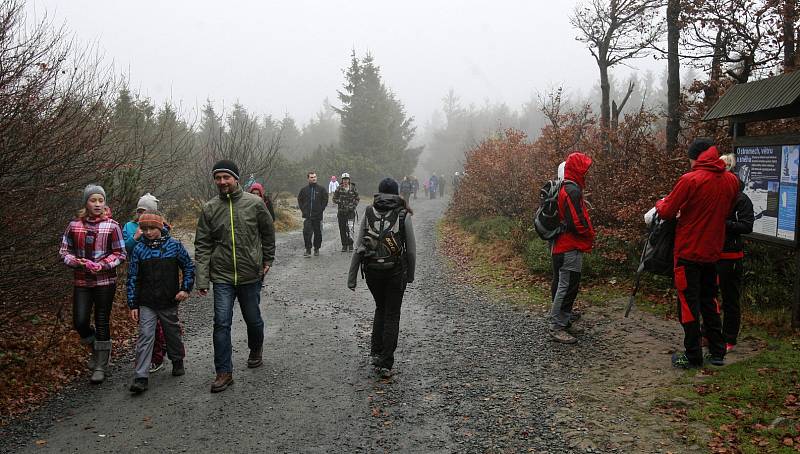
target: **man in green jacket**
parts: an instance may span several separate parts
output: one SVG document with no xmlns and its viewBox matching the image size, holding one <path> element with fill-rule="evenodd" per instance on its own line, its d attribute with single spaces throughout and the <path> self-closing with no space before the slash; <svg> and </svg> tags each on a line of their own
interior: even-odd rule
<svg viewBox="0 0 800 454">
<path fill-rule="evenodd" d="M 243 191 L 239 183 L 239 169 L 231 160 L 222 160 L 215 164 L 212 174 L 220 195 L 205 203 L 198 221 L 195 240 L 196 286 L 202 297 L 208 293 L 209 283 L 213 283 L 214 309 L 214 323 L 213 338 L 216 378 L 211 387 L 211 392 L 222 392 L 233 383 L 231 330 L 234 300 L 238 299 L 247 330 L 250 353 L 247 362 L 249 368 L 262 366 L 262 350 L 264 335 L 264 326 L 259 307 L 263 280 L 274 260 L 275 240 L 273 222 L 262 200 L 257 196 Z"/>
</svg>

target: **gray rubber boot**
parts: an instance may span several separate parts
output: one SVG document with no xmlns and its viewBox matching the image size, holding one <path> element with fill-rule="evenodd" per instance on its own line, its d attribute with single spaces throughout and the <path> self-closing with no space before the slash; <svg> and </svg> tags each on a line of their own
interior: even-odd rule
<svg viewBox="0 0 800 454">
<path fill-rule="evenodd" d="M 90 380 L 91 384 L 99 384 L 105 381 L 111 353 L 112 341 L 96 341 L 94 344 L 94 350 L 97 356 L 97 362 Z"/>
<path fill-rule="evenodd" d="M 97 362 L 97 353 L 94 347 L 95 337 L 91 336 L 86 338 L 81 338 L 81 344 L 87 345 L 90 352 L 90 357 L 87 363 L 87 366 L 90 371 L 93 371 L 95 369 Z"/>
</svg>

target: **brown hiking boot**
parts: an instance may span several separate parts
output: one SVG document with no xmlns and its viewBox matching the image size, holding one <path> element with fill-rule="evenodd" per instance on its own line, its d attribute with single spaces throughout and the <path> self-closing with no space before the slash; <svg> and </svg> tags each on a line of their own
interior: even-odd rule
<svg viewBox="0 0 800 454">
<path fill-rule="evenodd" d="M 562 329 L 550 329 L 550 335 L 553 340 L 560 343 L 567 344 L 573 344 L 577 343 L 577 339 L 569 333 Z"/>
<path fill-rule="evenodd" d="M 251 349 L 249 355 L 247 362 L 247 368 L 255 368 L 259 367 L 263 364 L 262 357 L 262 353 L 263 347 L 260 347 L 256 349 Z"/>
<path fill-rule="evenodd" d="M 212 383 L 211 390 L 212 393 L 217 393 L 226 390 L 229 386 L 233 384 L 232 373 L 218 373 L 214 382 Z"/>
<path fill-rule="evenodd" d="M 585 329 L 574 324 L 571 324 L 565 328 L 566 332 L 573 336 L 576 336 L 585 334 Z"/>
</svg>

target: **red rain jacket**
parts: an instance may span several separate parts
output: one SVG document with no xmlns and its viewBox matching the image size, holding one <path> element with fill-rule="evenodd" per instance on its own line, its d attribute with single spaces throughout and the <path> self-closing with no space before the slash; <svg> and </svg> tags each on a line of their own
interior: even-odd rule
<svg viewBox="0 0 800 454">
<path fill-rule="evenodd" d="M 739 189 L 739 179 L 732 173 L 726 171 L 724 162 L 719 159 L 719 151 L 713 146 L 701 154 L 695 162 L 691 171 L 681 176 L 670 194 L 656 203 L 656 209 L 661 219 L 678 219 L 676 230 L 674 256 L 676 261 L 680 259 L 702 263 L 713 263 L 719 260 L 725 239 L 726 229 L 726 219 L 731 211 Z"/>
<path fill-rule="evenodd" d="M 563 183 L 558 198 L 559 217 L 566 226 L 566 231 L 556 238 L 553 248 L 552 253 L 557 254 L 575 250 L 587 253 L 591 251 L 595 234 L 583 197 L 582 192 L 585 185 L 585 176 L 592 163 L 592 159 L 583 153 L 575 152 L 569 155 L 566 161 L 564 178 L 578 184 Z"/>
</svg>

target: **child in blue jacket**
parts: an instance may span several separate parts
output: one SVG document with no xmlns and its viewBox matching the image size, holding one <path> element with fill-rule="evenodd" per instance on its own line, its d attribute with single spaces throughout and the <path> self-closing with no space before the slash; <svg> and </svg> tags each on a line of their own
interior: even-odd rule
<svg viewBox="0 0 800 454">
<path fill-rule="evenodd" d="M 139 324 L 139 336 L 137 340 L 134 380 L 130 388 L 131 393 L 138 394 L 147 390 L 149 374 L 157 321 L 162 324 L 167 342 L 167 353 L 173 365 L 172 376 L 179 376 L 185 374 L 183 362 L 185 351 L 181 336 L 182 328 L 178 319 L 178 303 L 188 299 L 194 283 L 194 265 L 188 253 L 181 242 L 171 237 L 164 225 L 163 215 L 155 211 L 147 211 L 139 216 L 139 227 L 142 231 L 142 240 L 134 247 L 129 260 L 127 287 L 128 304 L 131 318 Z"/>
</svg>

